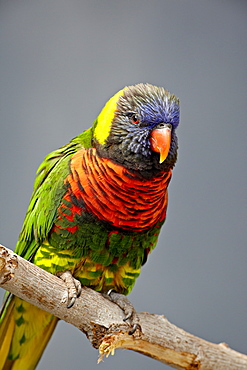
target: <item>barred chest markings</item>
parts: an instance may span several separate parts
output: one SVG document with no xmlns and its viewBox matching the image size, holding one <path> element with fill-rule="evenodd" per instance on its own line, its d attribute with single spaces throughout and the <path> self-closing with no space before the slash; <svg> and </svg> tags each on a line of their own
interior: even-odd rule
<svg viewBox="0 0 247 370">
<path fill-rule="evenodd" d="M 64 219 L 67 229 L 71 232 L 75 232 L 78 228 L 73 223 L 76 215 L 80 215 L 85 212 L 95 215 L 100 220 L 107 222 L 112 226 L 126 230 L 137 231 L 143 231 L 152 228 L 155 224 L 164 220 L 166 216 L 167 200 L 167 189 L 171 176 L 171 171 L 164 173 L 157 177 L 148 180 L 134 174 L 126 169 L 122 166 L 114 163 L 110 160 L 105 158 L 99 158 L 96 153 L 95 149 L 82 149 L 73 156 L 71 162 L 71 174 L 65 179 L 65 184 L 68 185 L 68 190 L 65 195 L 58 210 L 58 220 Z M 67 221 L 72 221 L 71 228 L 67 223 Z"/>
</svg>

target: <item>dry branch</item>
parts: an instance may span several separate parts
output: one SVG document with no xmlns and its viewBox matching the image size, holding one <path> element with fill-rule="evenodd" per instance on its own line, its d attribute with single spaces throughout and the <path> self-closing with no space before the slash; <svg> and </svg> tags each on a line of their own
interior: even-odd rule
<svg viewBox="0 0 247 370">
<path fill-rule="evenodd" d="M 160 361 L 177 369 L 224 370 L 247 370 L 247 356 L 230 349 L 225 343 L 214 344 L 201 339 L 190 334 L 172 324 L 163 316 L 146 313 L 137 313 L 141 330 L 136 331 L 133 335 L 129 335 L 129 325 L 123 322 L 123 313 L 119 307 L 107 300 L 100 294 L 88 288 L 83 288 L 81 296 L 76 301 L 73 307 L 68 309 L 65 304 L 61 304 L 66 287 L 63 281 L 56 276 L 52 275 L 20 257 L 10 250 L 0 245 L 0 286 L 23 299 L 53 314 L 59 318 L 75 326 L 85 333 L 95 348 L 99 348 L 100 358 L 113 352 L 118 348 L 124 348 L 136 351 Z"/>
</svg>

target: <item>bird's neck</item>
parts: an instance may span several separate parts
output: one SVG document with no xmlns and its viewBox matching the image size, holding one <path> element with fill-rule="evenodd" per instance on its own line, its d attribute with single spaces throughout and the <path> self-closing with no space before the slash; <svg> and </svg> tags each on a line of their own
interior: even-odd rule
<svg viewBox="0 0 247 370">
<path fill-rule="evenodd" d="M 102 158 L 98 156 L 95 149 L 82 149 L 75 154 L 71 160 L 71 173 L 67 179 L 71 191 L 78 201 L 83 200 L 87 212 L 96 216 L 101 221 L 106 221 L 111 227 L 134 231 L 143 231 L 153 227 L 159 222 L 163 222 L 166 216 L 167 200 L 168 196 L 167 189 L 173 171 L 163 172 L 159 176 L 146 179 L 136 172 L 131 171 L 107 158 Z"/>
</svg>

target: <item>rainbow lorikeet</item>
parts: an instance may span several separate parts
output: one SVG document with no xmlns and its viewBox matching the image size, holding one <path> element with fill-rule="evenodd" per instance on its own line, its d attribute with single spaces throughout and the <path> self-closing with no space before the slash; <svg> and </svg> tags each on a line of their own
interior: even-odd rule
<svg viewBox="0 0 247 370">
<path fill-rule="evenodd" d="M 167 190 L 177 157 L 177 137 L 175 132 L 179 122 L 179 100 L 165 89 L 147 84 L 140 84 L 123 88 L 109 100 L 91 127 L 73 139 L 66 145 L 48 155 L 38 170 L 30 203 L 15 252 L 53 274 L 72 276 L 80 282 L 75 284 L 76 295 L 80 289 L 80 283 L 103 293 L 113 290 L 118 293 L 126 295 L 130 292 L 150 252 L 154 249 L 162 225 L 166 217 L 168 195 Z M 28 370 L 35 368 L 47 344 L 58 321 L 56 317 L 13 295 L 3 310 L 0 327 L 0 369 Z M 74 293 L 70 297 L 70 306 L 76 297 Z"/>
</svg>

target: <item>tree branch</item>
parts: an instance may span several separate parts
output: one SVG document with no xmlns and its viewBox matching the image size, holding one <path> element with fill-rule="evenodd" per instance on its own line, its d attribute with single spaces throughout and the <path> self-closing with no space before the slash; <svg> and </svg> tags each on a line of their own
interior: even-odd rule
<svg viewBox="0 0 247 370">
<path fill-rule="evenodd" d="M 101 294 L 91 289 L 84 287 L 80 296 L 69 310 L 62 301 L 66 287 L 62 280 L 25 260 L 10 250 L 0 245 L 0 286 L 17 296 L 47 311 L 61 319 L 75 326 L 84 332 L 94 347 L 99 349 L 100 356 L 99 361 L 106 355 L 113 354 L 115 349 L 124 348 L 136 351 L 178 369 L 223 370 L 231 369 L 240 370 L 247 369 L 247 356 L 230 349 L 225 343 L 214 344 L 201 339 L 190 334 L 170 323 L 164 316 L 147 313 L 138 313 L 137 316 L 141 329 L 136 331 L 132 336 L 128 334 L 130 328 L 128 324 L 123 322 L 124 315 L 121 309 L 113 303 L 104 298 Z"/>
</svg>

